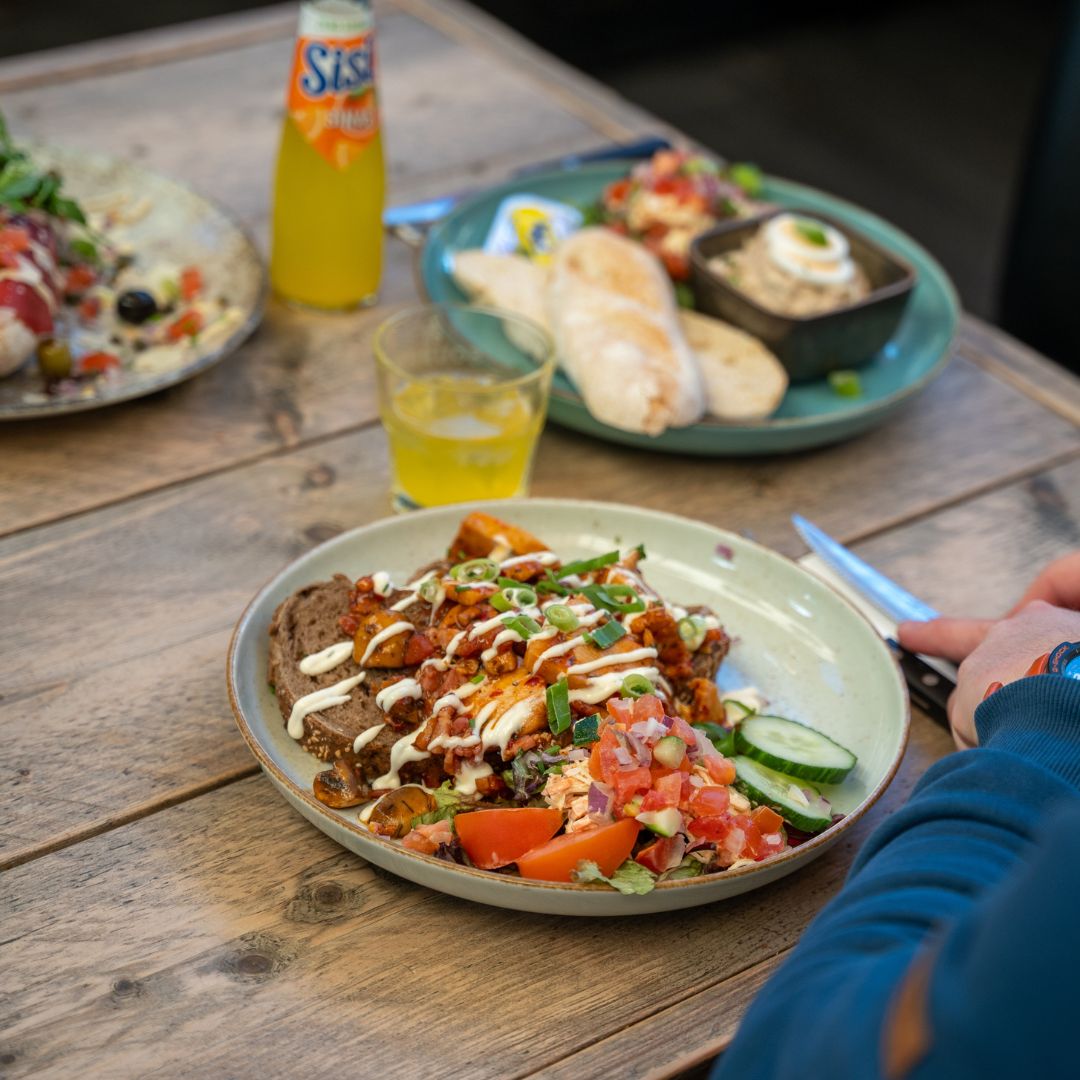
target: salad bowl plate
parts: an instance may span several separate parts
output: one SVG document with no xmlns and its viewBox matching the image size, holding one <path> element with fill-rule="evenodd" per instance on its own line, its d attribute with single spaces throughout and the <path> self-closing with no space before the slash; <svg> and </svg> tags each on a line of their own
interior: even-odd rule
<svg viewBox="0 0 1080 1080">
<path fill-rule="evenodd" d="M 412 882 L 469 900 L 510 909 L 558 915 L 597 916 L 649 914 L 719 901 L 762 886 L 802 868 L 837 842 L 883 793 L 895 773 L 907 742 L 909 716 L 906 688 L 891 654 L 867 621 L 839 595 L 791 561 L 735 534 L 674 515 L 615 504 L 568 500 L 534 499 L 453 505 L 379 521 L 336 537 L 297 559 L 262 588 L 241 616 L 228 651 L 227 676 L 230 698 L 239 730 L 271 782 L 298 812 L 328 836 L 371 863 Z M 357 808 L 335 811 L 312 795 L 312 779 L 323 766 L 288 736 L 267 678 L 268 628 L 276 605 L 300 587 L 342 572 L 354 578 L 383 568 L 399 581 L 437 555 L 431 537 L 452 535 L 464 512 L 485 508 L 541 537 L 551 548 L 568 557 L 590 557 L 620 546 L 645 545 L 648 553 L 643 569 L 650 584 L 674 603 L 711 605 L 734 641 L 717 679 L 724 690 L 754 684 L 768 699 L 770 709 L 810 724 L 854 751 L 859 762 L 843 783 L 822 788 L 841 820 L 805 843 L 757 864 L 683 880 L 662 882 L 646 895 L 624 895 L 600 884 L 557 884 L 453 864 L 412 851 L 368 831 L 357 820 Z"/>
<path fill-rule="evenodd" d="M 66 148 L 36 146 L 31 149 L 36 163 L 57 171 L 63 178 L 65 192 L 89 205 L 117 200 L 138 211 L 109 239 L 122 243 L 143 269 L 161 265 L 199 268 L 208 296 L 222 299 L 232 311 L 227 332 L 202 341 L 197 338 L 179 363 L 160 370 L 125 368 L 58 392 L 46 392 L 35 362 L 31 359 L 22 369 L 0 380 L 0 421 L 52 416 L 95 409 L 151 394 L 197 375 L 231 354 L 254 332 L 262 317 L 268 290 L 265 266 L 251 238 L 222 208 L 178 182 L 114 156 Z"/>
<path fill-rule="evenodd" d="M 766 176 L 760 200 L 788 209 L 826 215 L 856 230 L 915 269 L 917 280 L 901 323 L 884 348 L 859 370 L 859 396 L 841 397 L 824 378 L 792 385 L 776 413 L 768 419 L 744 423 L 708 420 L 653 436 L 621 430 L 596 420 L 588 411 L 580 395 L 563 372 L 556 372 L 548 414 L 554 422 L 600 439 L 651 450 L 705 456 L 746 456 L 795 451 L 842 441 L 883 424 L 945 369 L 959 320 L 959 303 L 947 274 L 924 248 L 888 222 L 850 203 L 801 184 Z M 606 185 L 627 175 L 626 163 L 609 162 L 518 178 L 461 203 L 429 232 L 417 269 L 424 293 L 434 302 L 464 302 L 466 297 L 453 280 L 451 269 L 454 252 L 482 246 L 502 201 L 511 195 L 527 193 L 585 208 L 596 205 Z"/>
</svg>

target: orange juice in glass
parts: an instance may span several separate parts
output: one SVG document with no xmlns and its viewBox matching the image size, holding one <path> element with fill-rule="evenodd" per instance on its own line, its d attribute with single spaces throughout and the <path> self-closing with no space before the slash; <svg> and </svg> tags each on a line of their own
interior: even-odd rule
<svg viewBox="0 0 1080 1080">
<path fill-rule="evenodd" d="M 381 416 L 388 437 L 394 509 L 403 510 L 485 498 L 507 498 L 526 494 L 536 442 L 543 426 L 554 365 L 554 350 L 549 334 L 539 326 L 513 313 L 464 305 L 432 304 L 399 311 L 378 328 L 374 341 Z"/>
</svg>

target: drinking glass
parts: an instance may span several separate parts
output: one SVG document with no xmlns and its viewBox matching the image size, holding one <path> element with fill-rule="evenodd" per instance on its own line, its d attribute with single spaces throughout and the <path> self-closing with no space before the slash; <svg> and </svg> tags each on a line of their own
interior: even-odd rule
<svg viewBox="0 0 1080 1080">
<path fill-rule="evenodd" d="M 554 366 L 554 346 L 547 331 L 522 316 L 492 308 L 440 303 L 412 307 L 394 314 L 377 329 L 374 340 L 381 417 L 388 437 L 394 508 L 399 511 L 476 499 L 513 497 L 526 494 L 537 440 L 544 422 Z"/>
</svg>

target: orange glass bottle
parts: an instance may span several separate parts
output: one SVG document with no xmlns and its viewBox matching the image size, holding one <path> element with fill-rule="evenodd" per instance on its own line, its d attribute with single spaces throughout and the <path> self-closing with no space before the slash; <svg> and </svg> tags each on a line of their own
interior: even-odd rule
<svg viewBox="0 0 1080 1080">
<path fill-rule="evenodd" d="M 375 302 L 381 275 L 382 223 L 385 177 L 375 78 L 374 25 L 369 0 L 317 0 L 301 5 L 299 30 L 287 95 L 287 106 L 276 169 L 270 271 L 273 290 L 285 300 L 323 309 L 347 309 Z"/>
</svg>

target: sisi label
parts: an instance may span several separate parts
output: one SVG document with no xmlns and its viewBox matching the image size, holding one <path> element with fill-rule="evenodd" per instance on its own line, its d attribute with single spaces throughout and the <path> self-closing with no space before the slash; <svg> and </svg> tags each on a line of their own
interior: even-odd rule
<svg viewBox="0 0 1080 1080">
<path fill-rule="evenodd" d="M 287 104 L 288 113 L 305 139 L 336 169 L 346 169 L 378 133 L 378 112 L 374 80 L 374 33 L 369 29 L 364 32 L 347 37 L 301 35 L 297 40 Z"/>
</svg>

